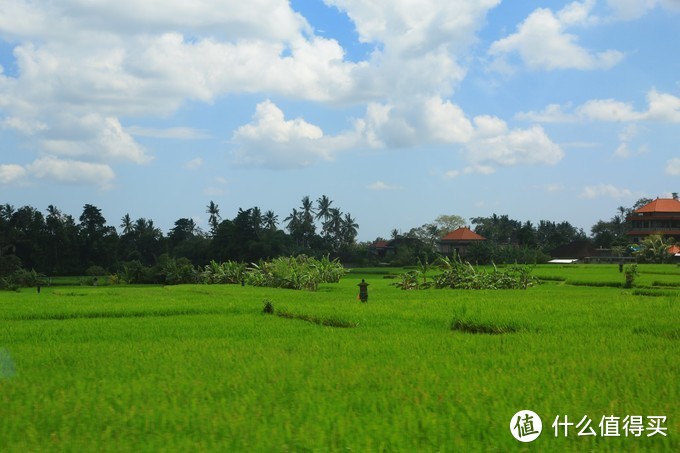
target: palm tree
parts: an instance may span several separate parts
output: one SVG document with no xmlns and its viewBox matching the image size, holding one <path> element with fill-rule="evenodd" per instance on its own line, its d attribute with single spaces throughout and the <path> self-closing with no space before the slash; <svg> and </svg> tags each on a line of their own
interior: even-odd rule
<svg viewBox="0 0 680 453">
<path fill-rule="evenodd" d="M 294 207 L 292 211 L 283 221 L 288 223 L 286 227 L 292 235 L 300 228 L 301 222 L 301 213 L 297 211 Z"/>
<path fill-rule="evenodd" d="M 251 210 L 251 219 L 254 229 L 255 227 L 256 232 L 259 232 L 263 224 L 263 219 L 261 211 L 259 207 L 253 207 Z"/>
<path fill-rule="evenodd" d="M 206 212 L 210 214 L 209 221 L 211 228 L 211 232 L 214 237 L 221 217 L 219 213 L 219 206 L 211 200 L 208 206 Z"/>
<path fill-rule="evenodd" d="M 342 221 L 342 232 L 343 242 L 347 245 L 353 244 L 356 238 L 358 231 L 359 226 L 356 222 L 356 219 L 353 219 L 349 213 L 347 213 Z"/>
<path fill-rule="evenodd" d="M 264 226 L 269 230 L 273 230 L 272 231 L 276 230 L 278 223 L 278 215 L 276 215 L 273 211 L 269 210 L 264 213 L 264 214 L 262 218 Z"/>
<path fill-rule="evenodd" d="M 330 216 L 330 206 L 332 205 L 333 201 L 329 199 L 326 195 L 322 195 L 317 201 L 317 207 L 318 205 L 316 216 L 316 220 L 322 219 L 327 221 Z"/>
<path fill-rule="evenodd" d="M 322 195 L 317 201 L 317 212 L 315 218 L 317 220 L 322 219 L 322 230 L 324 238 L 328 239 L 330 235 L 329 222 L 331 215 L 331 206 L 333 202 L 326 195 Z"/>
<path fill-rule="evenodd" d="M 308 195 L 302 198 L 302 204 L 301 208 L 304 222 L 312 223 L 314 216 L 315 212 L 313 208 L 313 204 Z"/>
<path fill-rule="evenodd" d="M 303 197 L 300 215 L 301 222 L 300 227 L 301 231 L 300 234 L 303 246 L 308 246 L 315 235 L 314 214 L 313 204 L 308 195 Z"/>
<path fill-rule="evenodd" d="M 122 218 L 121 221 L 120 227 L 122 230 L 122 235 L 126 235 L 130 234 L 133 230 L 133 223 L 131 218 L 129 214 L 126 213 Z"/>
<path fill-rule="evenodd" d="M 290 234 L 298 243 L 300 245 L 302 233 L 302 213 L 297 211 L 294 207 L 291 214 L 284 219 L 284 222 L 288 222 L 286 226 Z"/>
</svg>

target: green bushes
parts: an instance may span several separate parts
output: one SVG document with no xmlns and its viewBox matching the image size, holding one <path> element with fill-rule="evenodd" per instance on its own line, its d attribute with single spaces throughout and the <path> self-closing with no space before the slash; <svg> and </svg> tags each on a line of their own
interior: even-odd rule
<svg viewBox="0 0 680 453">
<path fill-rule="evenodd" d="M 438 289 L 446 288 L 457 289 L 525 289 L 539 283 L 539 279 L 531 275 L 531 268 L 527 266 L 513 265 L 501 270 L 494 265 L 492 272 L 473 266 L 468 262 L 464 262 L 459 259 L 452 259 L 445 257 L 439 259 L 439 267 L 443 271 L 432 277 L 432 282 L 427 282 L 425 277 L 427 272 L 426 268 L 410 271 L 400 276 L 400 280 L 391 284 L 404 290 L 425 289 L 433 286 Z"/>
<path fill-rule="evenodd" d="M 303 255 L 295 257 L 282 257 L 269 261 L 261 261 L 257 263 L 253 263 L 248 267 L 242 263 L 232 262 L 218 263 L 214 261 L 207 265 L 201 273 L 201 281 L 206 284 L 231 284 L 246 283 L 253 286 L 284 288 L 315 291 L 320 283 L 338 283 L 346 271 L 338 259 L 330 260 L 327 256 L 319 260 Z"/>
<path fill-rule="evenodd" d="M 22 287 L 34 287 L 42 285 L 45 277 L 43 274 L 38 273 L 34 270 L 29 271 L 24 269 L 19 269 L 7 275 L 0 277 L 0 289 L 15 291 Z"/>
<path fill-rule="evenodd" d="M 295 257 L 280 257 L 268 262 L 262 261 L 257 264 L 252 264 L 246 271 L 245 282 L 253 286 L 284 288 L 315 291 L 320 283 L 338 283 L 346 271 L 338 259 L 331 261 L 327 256 L 319 260 L 303 255 Z"/>
<path fill-rule="evenodd" d="M 214 260 L 205 266 L 201 276 L 202 282 L 208 284 L 236 284 L 240 283 L 244 280 L 246 272 L 246 264 L 230 261 L 222 263 L 218 263 Z"/>
</svg>

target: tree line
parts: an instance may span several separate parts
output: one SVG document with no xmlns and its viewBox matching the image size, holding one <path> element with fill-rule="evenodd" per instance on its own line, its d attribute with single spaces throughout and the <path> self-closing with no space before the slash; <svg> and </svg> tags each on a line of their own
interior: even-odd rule
<svg viewBox="0 0 680 453">
<path fill-rule="evenodd" d="M 192 218 L 179 218 L 166 234 L 148 218 L 132 219 L 128 213 L 123 216 L 117 228 L 109 224 L 98 207 L 85 203 L 81 214 L 76 218 L 51 204 L 44 213 L 31 206 L 15 207 L 9 204 L 0 205 L 0 275 L 22 267 L 48 275 L 82 275 L 93 266 L 112 273 L 131 263 L 143 266 L 154 266 L 162 257 L 182 260 L 201 267 L 213 260 L 220 262 L 228 261 L 253 262 L 263 259 L 304 254 L 318 257 L 325 256 L 351 258 L 355 250 L 359 225 L 351 213 L 345 213 L 324 194 L 315 203 L 306 195 L 298 206 L 284 220 L 281 229 L 278 215 L 270 210 L 264 212 L 258 207 L 239 209 L 233 218 L 223 219 L 218 205 L 212 201 L 206 206 L 210 231 L 203 231 Z"/>
<path fill-rule="evenodd" d="M 326 194 L 313 201 L 308 195 L 282 220 L 271 210 L 263 211 L 258 207 L 239 209 L 233 218 L 223 219 L 218 205 L 212 201 L 206 206 L 209 231 L 204 231 L 190 218 L 179 218 L 166 234 L 148 218 L 132 219 L 128 213 L 122 217 L 117 228 L 109 224 L 98 207 L 85 204 L 77 219 L 50 204 L 44 213 L 31 206 L 16 208 L 9 204 L 0 205 L 0 276 L 23 267 L 48 275 L 81 275 L 94 266 L 106 272 L 150 267 L 168 259 L 179 260 L 190 266 L 204 266 L 212 261 L 255 262 L 259 260 L 303 254 L 319 258 L 325 256 L 359 264 L 375 264 L 386 260 L 371 253 L 370 243 L 358 244 L 356 240 L 359 226 L 352 214 L 343 212 Z M 591 241 L 596 247 L 611 249 L 617 254 L 625 254 L 628 244 L 629 217 L 630 213 L 653 200 L 643 197 L 629 208 L 620 206 L 611 219 L 598 221 L 591 229 L 591 235 L 565 221 L 559 222 L 542 220 L 537 223 L 512 219 L 507 215 L 469 218 L 473 230 L 488 240 L 468 248 L 466 258 L 472 262 L 518 262 L 531 263 L 548 261 L 551 251 L 562 245 L 581 240 Z M 437 242 L 447 233 L 469 223 L 458 215 L 441 215 L 431 222 L 402 233 L 395 229 L 390 234 L 394 252 L 387 261 L 394 265 L 412 265 L 423 260 L 434 260 L 438 252 Z M 662 243 L 657 248 L 663 251 L 666 244 Z"/>
<path fill-rule="evenodd" d="M 474 263 L 484 264 L 493 262 L 500 263 L 537 263 L 549 261 L 550 252 L 560 246 L 574 241 L 588 239 L 585 232 L 566 221 L 558 222 L 542 220 L 535 224 L 529 221 L 522 222 L 511 218 L 507 215 L 494 214 L 490 216 L 469 218 L 472 230 L 486 239 L 468 247 L 466 251 L 466 259 Z M 432 262 L 438 254 L 438 242 L 447 233 L 469 224 L 462 217 L 454 215 L 441 215 L 432 222 L 411 229 L 404 233 L 392 229 L 390 243 L 395 249 L 391 259 L 393 264 L 405 265 L 425 260 Z"/>
</svg>

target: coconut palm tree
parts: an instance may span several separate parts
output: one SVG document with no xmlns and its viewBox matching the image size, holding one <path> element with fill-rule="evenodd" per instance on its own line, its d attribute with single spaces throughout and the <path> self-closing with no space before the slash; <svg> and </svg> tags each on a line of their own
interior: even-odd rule
<svg viewBox="0 0 680 453">
<path fill-rule="evenodd" d="M 210 216 L 208 221 L 211 227 L 211 234 L 214 236 L 217 230 L 218 225 L 221 218 L 219 211 L 219 206 L 211 200 L 207 208 L 207 212 Z"/>
<path fill-rule="evenodd" d="M 313 204 L 309 196 L 305 196 L 302 200 L 302 205 L 300 208 L 302 212 L 303 223 L 313 224 L 313 220 L 315 212 L 313 208 Z"/>
<path fill-rule="evenodd" d="M 256 232 L 259 232 L 261 228 L 263 225 L 263 217 L 261 211 L 259 207 L 253 207 L 250 214 L 251 216 L 251 221 L 254 228 Z"/>
<path fill-rule="evenodd" d="M 265 228 L 273 231 L 277 229 L 278 221 L 278 215 L 277 215 L 271 210 L 267 210 L 264 214 L 262 218 Z"/>
<path fill-rule="evenodd" d="M 134 225 L 132 220 L 129 214 L 127 213 L 121 218 L 121 222 L 120 227 L 122 230 L 122 235 L 126 235 L 130 234 L 133 230 Z"/>
<path fill-rule="evenodd" d="M 322 219 L 327 220 L 330 215 L 330 206 L 332 205 L 333 201 L 329 199 L 326 195 L 322 195 L 317 201 L 317 207 L 316 220 Z"/>
<path fill-rule="evenodd" d="M 343 243 L 347 245 L 353 244 L 356 238 L 358 231 L 359 226 L 356 222 L 356 220 L 351 217 L 350 213 L 346 213 L 342 221 L 342 233 Z"/>
<path fill-rule="evenodd" d="M 300 246 L 301 242 L 303 233 L 302 226 L 302 213 L 297 211 L 294 207 L 291 214 L 284 219 L 284 222 L 288 222 L 286 226 L 290 234 L 296 241 Z"/>
</svg>

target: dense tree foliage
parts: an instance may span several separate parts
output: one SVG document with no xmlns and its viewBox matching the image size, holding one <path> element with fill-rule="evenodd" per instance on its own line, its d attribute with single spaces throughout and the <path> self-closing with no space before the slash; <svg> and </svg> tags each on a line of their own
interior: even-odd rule
<svg viewBox="0 0 680 453">
<path fill-rule="evenodd" d="M 608 220 L 600 220 L 591 228 L 591 232 L 594 244 L 598 247 L 603 248 L 624 247 L 628 244 L 629 240 L 627 233 L 631 226 L 628 219 L 632 212 L 649 203 L 654 200 L 647 198 L 640 198 L 633 206 L 628 208 L 621 206 L 618 207 L 615 215 Z"/>
<path fill-rule="evenodd" d="M 560 222 L 541 220 L 535 225 L 529 221 L 523 222 L 509 218 L 509 216 L 493 214 L 489 217 L 475 217 L 470 219 L 476 233 L 482 236 L 487 240 L 467 247 L 466 258 L 474 263 L 534 263 L 548 261 L 551 251 L 562 245 L 578 240 L 587 239 L 584 231 L 575 227 L 566 221 Z M 401 265 L 414 264 L 420 259 L 433 261 L 438 253 L 438 241 L 448 233 L 465 225 L 465 219 L 455 215 L 441 215 L 434 221 L 412 229 L 401 235 L 397 230 L 393 230 L 391 244 L 393 251 L 389 260 L 392 264 Z"/>
<path fill-rule="evenodd" d="M 9 204 L 0 205 L 0 275 L 5 275 L 21 268 L 32 269 L 47 275 L 85 275 L 88 269 L 97 268 L 126 275 L 133 281 L 143 282 L 158 279 L 152 274 L 167 270 L 173 275 L 181 272 L 187 266 L 204 266 L 213 260 L 220 262 L 231 261 L 251 263 L 263 259 L 303 254 L 315 257 L 330 256 L 351 259 L 356 246 L 356 238 L 359 226 L 351 214 L 342 212 L 326 195 L 318 199 L 316 206 L 309 196 L 304 197 L 301 204 L 286 221 L 286 229 L 279 229 L 279 216 L 272 211 L 262 212 L 260 208 L 239 209 L 232 219 L 223 219 L 218 205 L 211 200 L 207 207 L 209 232 L 202 231 L 191 218 L 178 218 L 167 234 L 157 227 L 152 219 L 144 218 L 132 219 L 129 214 L 124 214 L 117 228 L 108 223 L 99 208 L 91 204 L 85 204 L 77 220 L 50 204 L 44 213 L 31 206 L 16 208 Z"/>
</svg>

